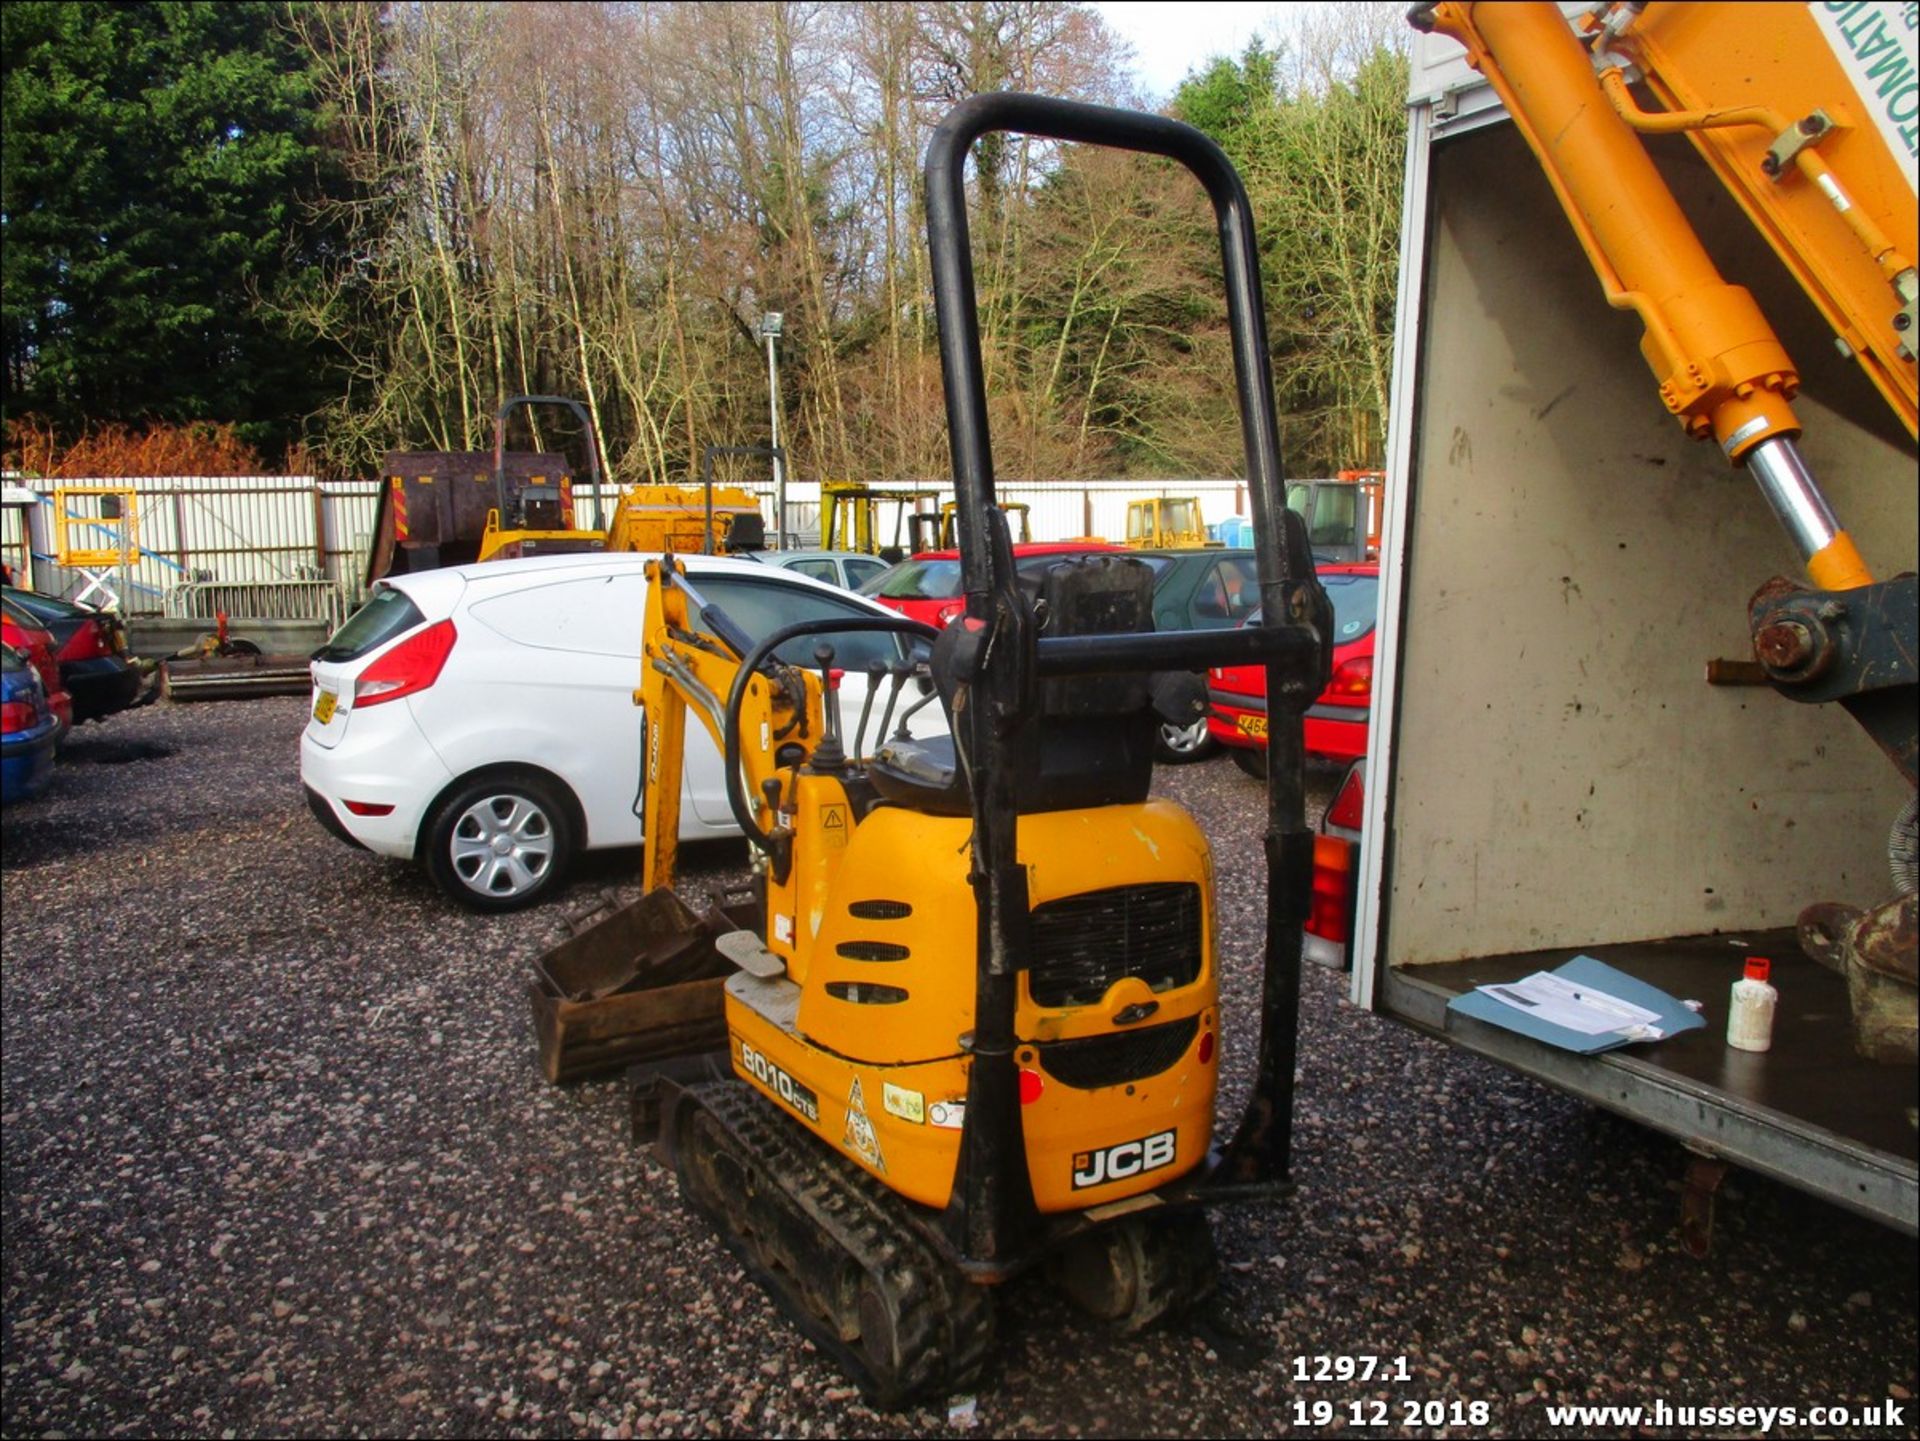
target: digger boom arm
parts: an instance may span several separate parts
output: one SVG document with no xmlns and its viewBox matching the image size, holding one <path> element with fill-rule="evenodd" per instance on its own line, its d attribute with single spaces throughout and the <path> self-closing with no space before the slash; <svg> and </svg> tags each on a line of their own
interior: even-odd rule
<svg viewBox="0 0 1920 1441">
<path fill-rule="evenodd" d="M 670 554 L 646 566 L 649 584 L 644 615 L 641 686 L 632 694 L 645 716 L 642 764 L 644 833 L 643 884 L 647 890 L 670 886 L 674 879 L 685 771 L 686 720 L 690 709 L 726 757 L 728 702 L 754 644 L 716 607 L 707 605 L 689 585 L 677 560 Z M 819 679 L 807 672 L 788 668 L 778 679 L 757 674 L 748 681 L 740 703 L 738 762 L 751 815 L 740 819 L 768 834 L 780 826 L 777 808 L 767 798 L 767 783 L 779 784 L 776 747 L 796 738 L 802 744 L 821 733 L 822 700 Z M 702 634 L 694 625 L 696 613 L 716 635 Z"/>
</svg>

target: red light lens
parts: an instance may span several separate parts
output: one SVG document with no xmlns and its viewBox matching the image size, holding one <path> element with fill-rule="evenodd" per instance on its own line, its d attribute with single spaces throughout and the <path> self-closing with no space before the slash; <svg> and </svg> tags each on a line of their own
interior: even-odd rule
<svg viewBox="0 0 1920 1441">
<path fill-rule="evenodd" d="M 1022 1105 L 1030 1105 L 1039 1099 L 1044 1089 L 1044 1079 L 1036 1072 L 1022 1069 L 1018 1073 L 1019 1097 Z"/>
<path fill-rule="evenodd" d="M 1210 1063 L 1213 1057 L 1215 1049 L 1215 1034 L 1209 1030 L 1203 1033 L 1199 1044 L 1198 1053 L 1199 1062 L 1204 1065 Z"/>
<path fill-rule="evenodd" d="M 1370 696 L 1373 667 L 1372 656 L 1362 656 L 1347 660 L 1334 671 L 1327 691 L 1329 695 L 1358 698 Z"/>
<path fill-rule="evenodd" d="M 370 665 L 354 682 L 354 702 L 357 707 L 382 703 L 424 690 L 435 683 L 457 638 L 451 619 L 440 621 L 407 638 Z"/>
<path fill-rule="evenodd" d="M 1355 765 L 1349 772 L 1325 814 L 1324 823 L 1356 831 L 1361 827 L 1364 802 L 1361 766 Z"/>
<path fill-rule="evenodd" d="M 936 624 L 943 627 L 965 612 L 965 601 L 955 601 L 941 607 L 936 614 Z"/>
<path fill-rule="evenodd" d="M 1348 918 L 1351 908 L 1352 865 L 1355 849 L 1351 843 L 1333 837 L 1321 836 L 1315 838 L 1309 914 L 1303 926 L 1308 933 L 1327 941 L 1343 944 L 1348 940 Z"/>
<path fill-rule="evenodd" d="M 350 813 L 361 816 L 384 816 L 392 813 L 395 805 L 348 800 L 343 800 L 343 804 Z"/>
<path fill-rule="evenodd" d="M 0 704 L 0 728 L 9 733 L 31 729 L 39 719 L 38 707 L 31 701 L 7 701 Z"/>
</svg>

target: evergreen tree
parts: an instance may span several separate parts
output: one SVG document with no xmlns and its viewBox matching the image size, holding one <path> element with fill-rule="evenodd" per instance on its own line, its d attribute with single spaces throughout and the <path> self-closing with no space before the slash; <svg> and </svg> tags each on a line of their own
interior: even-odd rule
<svg viewBox="0 0 1920 1441">
<path fill-rule="evenodd" d="M 294 438 L 299 419 L 339 388 L 314 339 L 286 317 L 320 281 L 326 234 L 304 224 L 302 200 L 320 183 L 319 121 L 305 51 L 287 27 L 285 7 L 271 3 L 55 3 L 15 0 L 0 10 L 4 74 L 4 161 L 0 176 L 0 314 L 5 356 L 5 413 L 10 419 L 37 412 L 66 434 L 95 423 L 204 420 L 235 423 L 243 438 L 272 454 Z"/>
</svg>

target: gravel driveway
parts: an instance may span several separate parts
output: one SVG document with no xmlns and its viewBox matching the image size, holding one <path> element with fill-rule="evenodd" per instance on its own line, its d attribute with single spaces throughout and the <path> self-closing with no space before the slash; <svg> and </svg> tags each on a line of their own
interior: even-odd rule
<svg viewBox="0 0 1920 1441">
<path fill-rule="evenodd" d="M 310 820 L 296 786 L 300 699 L 150 708 L 79 732 L 45 799 L 4 813 L 4 1086 L 4 1410 L 5 1434 L 878 1435 L 952 1432 L 946 1410 L 877 1415 L 792 1332 L 706 1229 L 682 1213 L 672 1179 L 627 1142 L 617 1081 L 554 1089 L 537 1076 L 521 972 L 554 935 L 555 911 L 485 919 L 453 908 L 407 868 L 346 849 Z M 1909 1240 L 1750 1175 L 1728 1178 L 1712 1257 L 1695 1263 L 1676 1246 L 1682 1154 L 1669 1143 L 1347 1006 L 1340 977 L 1309 968 L 1295 1150 L 1300 1193 L 1287 1205 L 1217 1214 L 1227 1309 L 1267 1346 L 1264 1361 L 1228 1362 L 1187 1330 L 1116 1339 L 1083 1322 L 1031 1278 L 1002 1294 L 1002 1365 L 977 1400 L 982 1434 L 1309 1434 L 1318 1401 L 1359 1434 L 1436 1434 L 1404 1402 L 1487 1402 L 1489 1420 L 1448 1434 L 1547 1435 L 1547 1408 L 1567 1401 L 1680 1406 L 1907 1403 L 1899 1426 L 1827 1434 L 1915 1434 L 1917 1247 Z M 1229 763 L 1160 773 L 1215 836 L 1230 961 L 1227 1007 L 1248 1003 L 1258 934 L 1258 789 Z M 1407 1381 L 1296 1383 L 1295 1357 L 1406 1357 Z M 562 906 L 631 880 L 636 855 L 590 858 Z M 688 856 L 689 890 L 738 873 L 741 850 L 721 845 Z M 1753 1435 L 1736 1424 L 1667 1430 Z"/>
</svg>

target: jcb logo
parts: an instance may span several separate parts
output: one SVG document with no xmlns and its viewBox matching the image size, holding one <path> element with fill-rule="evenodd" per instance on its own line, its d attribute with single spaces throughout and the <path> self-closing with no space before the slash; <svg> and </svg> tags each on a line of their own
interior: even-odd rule
<svg viewBox="0 0 1920 1441">
<path fill-rule="evenodd" d="M 1072 1179 L 1073 1189 L 1083 1189 L 1121 1180 L 1170 1165 L 1176 1155 L 1176 1131 L 1170 1129 L 1141 1139 L 1124 1142 L 1097 1151 L 1077 1153 L 1074 1157 Z"/>
</svg>

